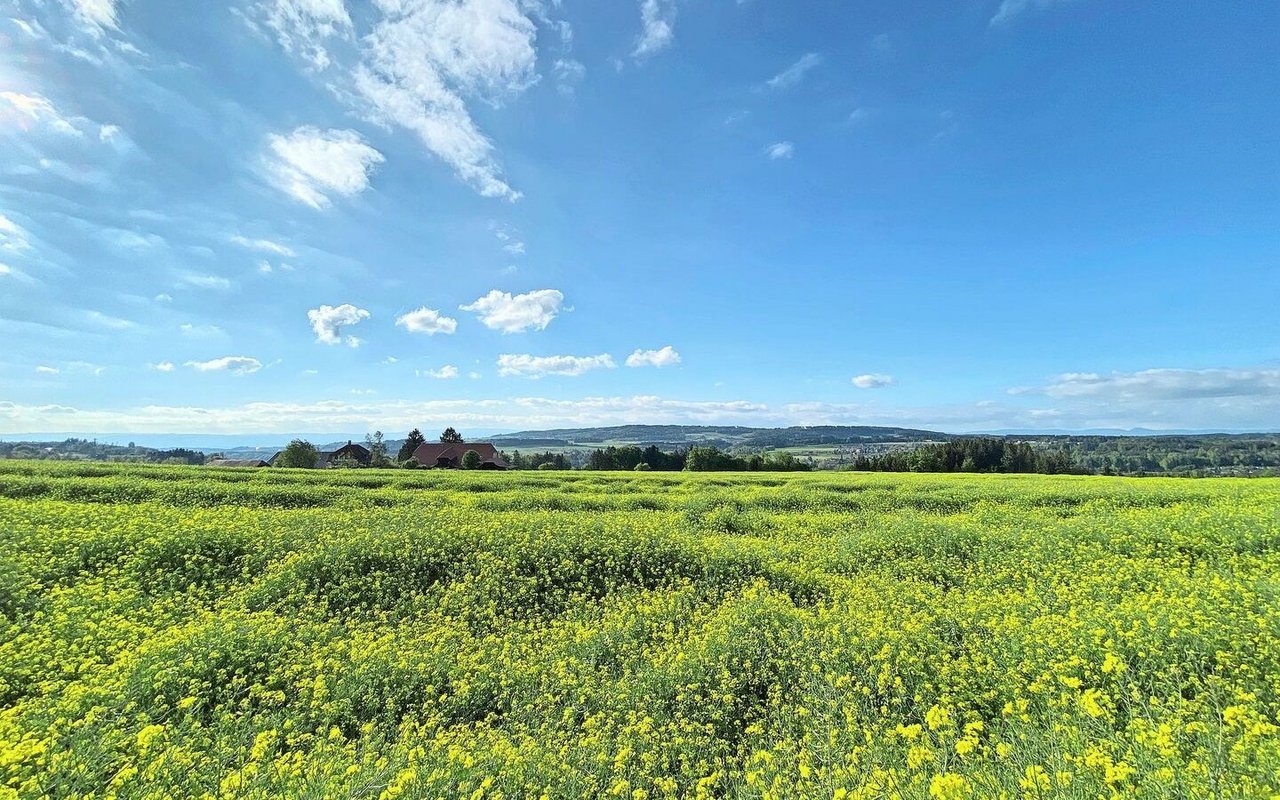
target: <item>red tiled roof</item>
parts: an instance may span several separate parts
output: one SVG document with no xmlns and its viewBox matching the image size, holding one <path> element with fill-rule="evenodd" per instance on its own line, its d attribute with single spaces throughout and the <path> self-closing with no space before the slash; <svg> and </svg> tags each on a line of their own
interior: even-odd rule
<svg viewBox="0 0 1280 800">
<path fill-rule="evenodd" d="M 421 444 L 414 452 L 414 457 L 420 465 L 430 467 L 438 465 L 441 459 L 446 459 L 449 466 L 458 468 L 464 455 L 468 450 L 476 450 L 482 462 L 491 462 L 497 466 L 505 469 L 509 466 L 499 455 L 496 448 L 490 443 L 429 443 Z"/>
</svg>

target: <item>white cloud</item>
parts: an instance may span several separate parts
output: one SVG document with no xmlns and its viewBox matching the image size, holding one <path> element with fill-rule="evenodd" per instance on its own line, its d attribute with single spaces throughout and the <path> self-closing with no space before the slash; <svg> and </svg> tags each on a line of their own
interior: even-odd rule
<svg viewBox="0 0 1280 800">
<path fill-rule="evenodd" d="M 1 101 L 27 120 L 25 125 L 21 119 L 17 123 L 24 128 L 33 123 L 47 125 L 54 131 L 73 136 L 82 136 L 82 132 L 68 119 L 60 114 L 49 99 L 39 94 L 26 94 L 4 90 L 0 95 Z"/>
<path fill-rule="evenodd" d="M 178 326 L 182 335 L 191 338 L 211 338 L 225 336 L 225 331 L 216 325 L 208 324 L 199 325 L 190 323 L 185 323 Z"/>
<path fill-rule="evenodd" d="M 58 368 L 45 365 L 40 365 L 35 368 L 35 370 L 38 374 L 55 375 L 59 374 L 61 372 Z"/>
<path fill-rule="evenodd" d="M 675 0 L 641 0 L 640 8 L 642 29 L 632 52 L 633 58 L 642 59 L 670 46 L 674 39 L 674 27 L 677 9 Z"/>
<path fill-rule="evenodd" d="M 193 273 L 189 273 L 181 277 L 182 284 L 202 289 L 217 291 L 226 291 L 232 288 L 231 280 L 218 276 Z"/>
<path fill-rule="evenodd" d="M 284 49 L 302 57 L 311 71 L 324 71 L 326 87 L 368 119 L 385 127 L 398 126 L 416 134 L 428 151 L 448 165 L 459 178 L 485 196 L 516 200 L 520 195 L 504 179 L 493 145 L 476 124 L 467 105 L 472 100 L 495 107 L 537 82 L 534 17 L 558 33 L 564 43 L 572 33 L 568 23 L 550 19 L 549 8 L 560 5 L 530 0 L 375 0 L 368 12 L 352 20 L 340 0 L 262 0 L 254 9 Z M 560 85 L 568 85 L 570 66 L 552 70 L 564 75 Z"/>
<path fill-rule="evenodd" d="M 766 85 L 769 89 L 776 90 L 787 89 L 799 84 L 804 78 L 806 74 L 823 62 L 820 54 L 811 51 L 801 56 L 798 60 L 781 72 L 766 81 Z"/>
<path fill-rule="evenodd" d="M 442 316 L 439 311 L 425 307 L 416 310 L 402 315 L 396 319 L 395 324 L 405 328 L 408 332 L 434 335 L 438 333 L 445 334 L 453 334 L 457 328 L 457 321 L 452 318 Z"/>
<path fill-rule="evenodd" d="M 535 356 L 527 354 L 503 354 L 498 357 L 497 363 L 499 375 L 509 377 L 515 376 L 536 379 L 549 375 L 570 376 L 579 376 L 591 370 L 605 368 L 611 369 L 617 367 L 612 357 L 606 354 L 591 356 L 571 356 L 567 355 L 549 356 Z"/>
<path fill-rule="evenodd" d="M 452 379 L 457 377 L 460 373 L 459 368 L 454 365 L 445 365 L 438 369 L 418 371 L 417 375 L 437 379 Z"/>
<path fill-rule="evenodd" d="M 343 304 L 338 306 L 322 305 L 307 312 L 308 318 L 315 333 L 317 342 L 328 344 L 337 344 L 342 341 L 341 327 L 345 325 L 350 326 L 370 317 L 370 312 L 350 304 Z M 353 336 L 347 336 L 346 341 L 349 346 L 357 347 L 362 341 Z"/>
<path fill-rule="evenodd" d="M 552 66 L 552 73 L 554 77 L 557 91 L 568 98 L 575 95 L 578 86 L 582 81 L 585 75 L 586 69 L 582 63 L 573 59 L 557 59 Z"/>
<path fill-rule="evenodd" d="M 856 387 L 862 389 L 872 389 L 889 387 L 896 383 L 895 379 L 889 375 L 877 373 L 863 374 L 854 377 L 851 382 Z"/>
<path fill-rule="evenodd" d="M 149 364 L 149 368 L 155 371 L 162 372 L 174 372 L 175 366 L 172 362 L 166 361 L 161 361 L 161 362 Z"/>
<path fill-rule="evenodd" d="M 166 303 L 172 302 L 173 299 L 172 296 L 166 293 L 160 293 L 154 297 L 155 302 Z"/>
<path fill-rule="evenodd" d="M 1038 393 L 1057 398 L 1093 398 L 1114 402 L 1141 402 L 1187 400 L 1215 398 L 1280 397 L 1280 369 L 1150 369 L 1134 372 L 1117 372 L 1104 375 L 1096 373 L 1063 373 L 1040 387 L 1010 390 L 1012 394 Z"/>
<path fill-rule="evenodd" d="M 503 250 L 510 255 L 524 255 L 526 251 L 524 242 L 520 241 L 515 241 L 507 243 L 503 246 Z"/>
<path fill-rule="evenodd" d="M 474 312 L 487 327 L 507 333 L 521 332 L 531 329 L 543 330 L 559 314 L 564 297 L 560 290 L 542 289 L 515 296 L 495 289 L 468 305 L 460 306 L 460 310 Z"/>
<path fill-rule="evenodd" d="M 370 173 L 385 157 L 364 141 L 360 134 L 352 130 L 323 130 L 310 126 L 302 126 L 285 136 L 273 134 L 267 138 L 271 153 L 267 158 L 267 174 L 273 184 L 296 199 L 316 209 L 322 209 L 332 204 L 329 195 L 353 196 L 369 188 Z"/>
<path fill-rule="evenodd" d="M 100 33 L 109 29 L 114 30 L 118 29 L 118 12 L 116 0 L 62 0 L 78 21 L 91 32 Z"/>
<path fill-rule="evenodd" d="M 520 93 L 536 81 L 535 26 L 513 0 L 397 0 L 381 4 L 387 15 L 365 39 L 364 61 L 354 71 L 355 88 L 375 122 L 398 125 L 416 134 L 428 150 L 451 167 L 457 176 L 483 195 L 515 201 L 521 195 L 506 182 L 494 155 L 494 146 L 474 122 L 464 98 L 470 97 L 497 107 L 506 98 Z"/>
<path fill-rule="evenodd" d="M 259 3 L 256 7 L 276 36 L 284 51 L 303 57 L 314 69 L 324 70 L 331 62 L 325 41 L 331 37 L 351 38 L 353 25 L 342 0 L 275 0 Z"/>
<path fill-rule="evenodd" d="M 997 11 L 990 21 L 993 26 L 1004 24 L 1023 13 L 1030 10 L 1043 10 L 1061 4 L 1065 0 L 1003 0 Z"/>
<path fill-rule="evenodd" d="M 27 234 L 25 230 L 3 214 L 0 214 L 0 250 L 19 251 L 30 249 L 31 245 Z"/>
<path fill-rule="evenodd" d="M 787 159 L 793 158 L 794 153 L 794 146 L 792 142 L 788 141 L 782 141 L 770 145 L 765 149 L 765 153 L 770 160 Z"/>
<path fill-rule="evenodd" d="M 646 350 L 636 349 L 625 361 L 627 367 L 663 367 L 681 364 L 681 356 L 672 346 L 668 345 L 656 350 Z"/>
<path fill-rule="evenodd" d="M 262 364 L 258 359 L 245 356 L 228 356 L 206 361 L 188 361 L 185 365 L 201 372 L 224 371 L 239 375 L 244 375 L 256 372 L 262 368 Z"/>
<path fill-rule="evenodd" d="M 136 323 L 132 321 L 108 315 L 94 310 L 85 312 L 85 319 L 92 324 L 114 330 L 127 330 L 137 327 Z"/>
<path fill-rule="evenodd" d="M 399 359 L 393 356 L 389 356 L 384 359 L 382 363 L 385 365 L 393 365 L 398 363 Z"/>
<path fill-rule="evenodd" d="M 233 243 L 252 250 L 287 257 L 293 257 L 297 254 L 291 247 L 268 239 L 253 239 L 240 235 L 235 235 L 229 240 Z"/>
</svg>

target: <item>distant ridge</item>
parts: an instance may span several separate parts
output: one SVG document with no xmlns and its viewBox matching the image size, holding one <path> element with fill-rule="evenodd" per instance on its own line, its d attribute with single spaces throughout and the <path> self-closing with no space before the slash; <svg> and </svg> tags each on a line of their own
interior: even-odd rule
<svg viewBox="0 0 1280 800">
<path fill-rule="evenodd" d="M 945 441 L 955 437 L 950 434 L 920 429 L 874 426 L 795 426 L 783 428 L 761 428 L 737 426 L 691 425 L 623 425 L 619 426 L 533 430 L 494 435 L 489 439 L 495 443 L 511 446 L 521 442 L 535 443 L 540 446 L 553 446 L 557 444 L 632 444 L 687 445 L 700 443 L 768 447 L 776 447 L 827 444 L 853 444 L 875 442 L 900 442 Z"/>
</svg>

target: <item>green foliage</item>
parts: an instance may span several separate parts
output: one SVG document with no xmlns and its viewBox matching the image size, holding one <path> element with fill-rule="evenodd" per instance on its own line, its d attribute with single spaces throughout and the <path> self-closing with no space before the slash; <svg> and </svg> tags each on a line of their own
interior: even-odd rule
<svg viewBox="0 0 1280 800">
<path fill-rule="evenodd" d="M 464 441 L 461 435 L 452 427 L 448 427 L 440 434 L 439 441 L 442 443 L 461 443 Z"/>
<path fill-rule="evenodd" d="M 479 469 L 481 465 L 481 457 L 477 451 L 469 449 L 462 455 L 461 464 L 462 469 L 471 470 Z"/>
<path fill-rule="evenodd" d="M 213 470 L 191 467 L 0 461 L 0 797 L 302 797 L 807 798 L 1255 798 L 1280 793 L 1280 481 L 1142 479 L 1017 475 L 518 472 Z"/>
<path fill-rule="evenodd" d="M 375 431 L 374 433 L 366 435 L 366 448 L 370 452 L 369 466 L 377 468 L 392 466 L 387 454 L 387 446 L 384 440 L 384 434 L 380 431 Z"/>
<path fill-rule="evenodd" d="M 404 443 L 398 452 L 397 461 L 402 462 L 406 462 L 412 458 L 417 448 L 426 442 L 425 438 L 418 428 L 414 428 L 408 434 Z"/>
<path fill-rule="evenodd" d="M 301 439 L 295 439 L 290 442 L 281 453 L 275 465 L 280 467 L 314 469 L 319 455 L 317 448 L 309 442 Z"/>
</svg>

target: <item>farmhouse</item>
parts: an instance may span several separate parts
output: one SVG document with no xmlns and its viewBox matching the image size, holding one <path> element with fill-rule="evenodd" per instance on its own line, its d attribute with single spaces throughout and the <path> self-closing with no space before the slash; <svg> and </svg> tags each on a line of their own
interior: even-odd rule
<svg viewBox="0 0 1280 800">
<path fill-rule="evenodd" d="M 344 460 L 351 460 L 367 467 L 371 462 L 371 452 L 366 448 L 349 440 L 346 445 L 332 451 L 318 451 L 314 469 L 325 469 L 337 466 Z M 278 452 L 270 459 L 269 466 L 275 466 L 279 461 L 283 452 Z"/>
<path fill-rule="evenodd" d="M 463 456 L 469 450 L 475 450 L 481 459 L 480 469 L 491 470 L 505 470 L 511 467 L 502 459 L 494 445 L 482 442 L 470 443 L 466 442 L 432 443 L 428 442 L 418 446 L 414 452 L 414 458 L 420 466 L 456 469 L 460 468 Z"/>
<path fill-rule="evenodd" d="M 261 459 L 235 459 L 215 458 L 206 462 L 206 466 L 223 467 L 242 467 L 259 468 L 272 466 L 269 462 Z"/>
</svg>

